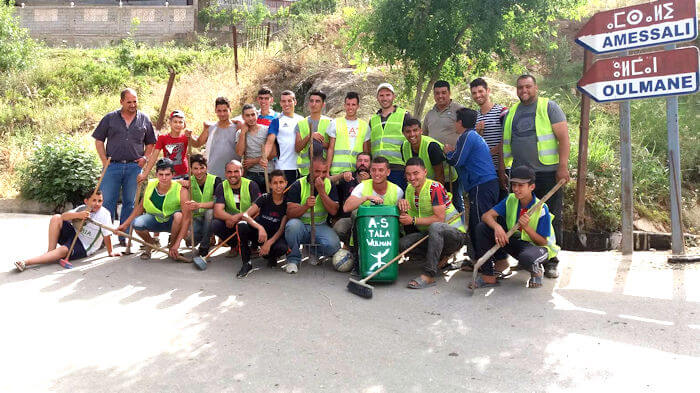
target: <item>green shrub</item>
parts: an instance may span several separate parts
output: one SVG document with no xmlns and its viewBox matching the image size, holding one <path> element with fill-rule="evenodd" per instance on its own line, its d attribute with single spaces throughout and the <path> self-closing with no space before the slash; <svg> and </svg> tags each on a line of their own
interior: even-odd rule
<svg viewBox="0 0 700 393">
<path fill-rule="evenodd" d="M 37 47 L 35 41 L 30 38 L 27 29 L 21 28 L 18 19 L 14 14 L 14 1 L 10 0 L 10 3 L 0 2 L 0 55 L 0 72 L 4 72 L 13 69 L 21 69 L 26 67 L 34 57 L 34 53 Z"/>
<path fill-rule="evenodd" d="M 101 166 L 95 153 L 79 145 L 76 141 L 64 136 L 58 137 L 47 143 L 37 144 L 26 165 L 20 168 L 20 192 L 25 199 L 29 199 L 53 205 L 56 210 L 62 209 L 66 202 L 71 202 L 75 205 L 81 202 L 85 194 L 95 187 L 101 170 Z"/>
</svg>

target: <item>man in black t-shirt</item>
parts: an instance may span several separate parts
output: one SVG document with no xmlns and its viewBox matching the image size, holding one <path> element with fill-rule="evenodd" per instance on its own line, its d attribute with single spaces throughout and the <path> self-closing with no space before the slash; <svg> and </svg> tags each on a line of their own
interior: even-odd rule
<svg viewBox="0 0 700 393">
<path fill-rule="evenodd" d="M 270 173 L 270 185 L 271 193 L 266 193 L 257 198 L 247 211 L 243 214 L 242 219 L 237 225 L 241 248 L 242 266 L 236 277 L 243 278 L 252 270 L 251 255 L 251 246 L 260 246 L 260 255 L 267 258 L 268 266 L 273 267 L 277 266 L 277 258 L 286 254 L 288 248 L 284 236 L 284 230 L 287 220 L 286 214 L 287 204 L 284 193 L 287 184 L 285 173 L 280 170 L 275 170 Z"/>
<path fill-rule="evenodd" d="M 223 240 L 227 238 L 236 231 L 236 226 L 241 219 L 244 213 L 260 195 L 260 190 L 256 183 L 247 179 L 242 177 L 242 164 L 238 161 L 234 160 L 227 163 L 225 170 L 226 180 L 221 183 L 215 190 L 214 219 L 212 223 L 212 232 Z M 235 236 L 226 243 L 232 248 L 229 257 L 237 256 L 235 248 L 237 241 Z"/>
</svg>

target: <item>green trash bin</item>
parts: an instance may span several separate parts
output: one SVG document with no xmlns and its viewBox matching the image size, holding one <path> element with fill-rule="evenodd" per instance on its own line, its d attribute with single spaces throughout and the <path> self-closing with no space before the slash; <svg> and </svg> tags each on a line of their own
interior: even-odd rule
<svg viewBox="0 0 700 393">
<path fill-rule="evenodd" d="M 356 235 L 358 242 L 359 267 L 361 276 L 365 278 L 398 255 L 399 249 L 400 228 L 398 219 L 399 213 L 397 206 L 371 205 L 369 206 L 360 206 L 357 213 L 356 224 Z M 370 282 L 395 282 L 398 276 L 398 263 L 394 263 L 374 277 Z"/>
</svg>

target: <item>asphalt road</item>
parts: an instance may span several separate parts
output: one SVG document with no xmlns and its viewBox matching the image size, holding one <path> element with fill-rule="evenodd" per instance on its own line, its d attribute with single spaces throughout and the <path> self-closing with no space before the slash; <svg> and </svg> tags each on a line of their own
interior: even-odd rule
<svg viewBox="0 0 700 393">
<path fill-rule="evenodd" d="M 373 300 L 361 299 L 345 290 L 348 277 L 325 266 L 302 265 L 297 276 L 264 267 L 264 260 L 255 261 L 260 268 L 242 280 L 234 278 L 241 260 L 216 256 L 206 272 L 197 271 L 191 264 L 175 263 L 163 258 L 145 262 L 135 256 L 108 259 L 103 252 L 66 270 L 54 264 L 16 273 L 11 262 L 45 250 L 48 216 L 0 214 L 0 238 L 3 261 L 0 267 L 0 392 L 521 392 L 697 392 L 694 373 L 700 369 L 700 265 L 668 266 L 663 253 L 636 253 L 633 258 L 624 258 L 618 253 L 561 253 L 562 276 L 557 280 L 547 280 L 541 289 L 526 289 L 527 274 L 520 272 L 497 287 L 468 298 L 465 287 L 470 274 L 459 272 L 442 277 L 438 286 L 418 291 L 405 288 L 406 282 L 421 272 L 415 264 L 402 264 L 397 283 L 375 287 Z"/>
</svg>

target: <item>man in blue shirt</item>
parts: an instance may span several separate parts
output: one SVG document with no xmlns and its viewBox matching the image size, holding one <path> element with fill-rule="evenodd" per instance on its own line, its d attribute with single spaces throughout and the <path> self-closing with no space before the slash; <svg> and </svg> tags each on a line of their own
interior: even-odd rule
<svg viewBox="0 0 700 393">
<path fill-rule="evenodd" d="M 469 200 L 469 233 L 474 251 L 476 246 L 475 241 L 475 229 L 480 220 L 480 216 L 490 209 L 498 202 L 499 188 L 498 178 L 493 164 L 488 146 L 481 135 L 474 130 L 478 113 L 472 109 L 462 108 L 456 112 L 455 131 L 459 135 L 456 146 L 445 145 L 445 149 L 447 160 L 458 172 L 459 176 L 460 188 L 468 192 Z"/>
<path fill-rule="evenodd" d="M 498 244 L 506 252 L 518 260 L 518 265 L 532 274 L 528 282 L 528 287 L 537 288 L 542 286 L 543 264 L 550 258 L 556 257 L 559 250 L 552 225 L 553 218 L 546 204 L 529 216 L 527 212 L 538 200 L 535 195 L 535 173 L 532 168 L 525 166 L 520 166 L 513 169 L 511 173 L 511 188 L 513 192 L 482 216 L 482 221 L 476 228 L 476 255 L 481 258 L 493 245 Z M 476 282 L 476 288 L 490 287 L 498 285 L 494 270 L 493 257 L 483 265 L 480 270 L 482 274 Z M 509 239 L 505 231 L 520 223 L 520 228 Z"/>
</svg>

